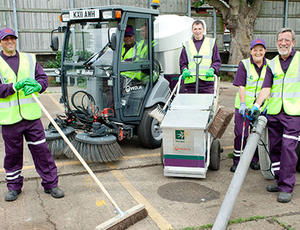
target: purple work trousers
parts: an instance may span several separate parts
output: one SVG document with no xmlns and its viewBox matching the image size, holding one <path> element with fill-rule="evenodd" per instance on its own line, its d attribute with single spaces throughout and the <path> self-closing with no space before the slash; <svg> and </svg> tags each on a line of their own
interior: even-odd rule
<svg viewBox="0 0 300 230">
<path fill-rule="evenodd" d="M 298 157 L 296 153 L 296 148 L 298 144 L 298 138 L 300 131 L 300 116 L 288 116 L 285 112 L 281 111 L 278 115 L 268 115 L 268 126 L 270 149 L 270 156 L 272 164 L 272 169 L 275 175 L 276 180 L 280 191 L 285 192 L 292 193 L 295 182 L 295 176 L 297 161 Z"/>
<path fill-rule="evenodd" d="M 57 187 L 58 182 L 57 169 L 52 155 L 48 148 L 45 137 L 43 126 L 40 119 L 38 119 L 33 121 L 23 120 L 15 124 L 2 126 L 2 135 L 4 140 L 5 146 L 5 150 L 4 167 L 6 171 L 6 176 L 7 186 L 9 190 L 18 190 L 22 188 L 23 182 L 23 176 L 21 176 L 21 172 L 23 165 L 23 136 L 24 136 L 30 150 L 34 163 L 36 170 L 42 179 L 42 186 L 46 189 Z"/>
<path fill-rule="evenodd" d="M 238 109 L 235 109 L 234 126 L 234 132 L 235 136 L 234 141 L 234 145 L 233 164 L 236 165 L 237 165 L 240 159 L 241 153 L 241 144 L 243 133 L 243 124 L 245 120 L 244 140 L 243 141 L 243 149 L 244 149 L 248 135 L 248 133 L 250 122 L 246 117 L 244 121 L 244 119 L 242 115 L 240 114 Z M 258 152 L 256 151 L 253 157 L 252 162 L 258 162 Z"/>
<path fill-rule="evenodd" d="M 204 81 L 200 79 L 199 78 L 198 93 L 203 94 L 213 94 L 214 92 L 214 82 L 212 81 Z M 180 92 L 183 93 L 195 93 L 196 85 L 196 83 L 187 84 L 183 84 L 183 82 L 182 80 Z"/>
</svg>

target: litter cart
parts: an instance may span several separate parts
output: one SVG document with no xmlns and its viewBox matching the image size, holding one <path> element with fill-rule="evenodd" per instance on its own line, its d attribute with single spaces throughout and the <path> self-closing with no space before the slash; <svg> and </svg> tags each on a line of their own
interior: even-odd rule
<svg viewBox="0 0 300 230">
<path fill-rule="evenodd" d="M 213 137 L 208 130 L 209 125 L 216 113 L 218 89 L 217 84 L 218 79 L 215 75 L 215 94 L 182 94 L 177 92 L 177 94 L 173 100 L 161 124 L 163 138 L 163 142 L 161 150 L 161 156 L 164 168 L 164 176 L 200 178 L 205 178 L 206 176 L 207 169 L 218 170 L 220 166 L 220 157 L 221 149 L 219 139 Z"/>
</svg>

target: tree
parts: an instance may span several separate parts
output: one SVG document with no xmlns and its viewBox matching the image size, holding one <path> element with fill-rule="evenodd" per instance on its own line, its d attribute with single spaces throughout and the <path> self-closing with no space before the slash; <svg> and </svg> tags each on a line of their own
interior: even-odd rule
<svg viewBox="0 0 300 230">
<path fill-rule="evenodd" d="M 226 28 L 230 30 L 231 34 L 230 52 L 229 61 L 230 64 L 238 64 L 240 60 L 249 57 L 250 42 L 252 41 L 255 21 L 259 12 L 261 8 L 262 0 L 226 0 L 228 1 L 220 0 L 196 0 L 192 2 L 197 5 L 202 4 L 205 2 L 214 7 L 217 11 L 221 13 L 223 20 L 224 25 L 225 23 Z"/>
</svg>

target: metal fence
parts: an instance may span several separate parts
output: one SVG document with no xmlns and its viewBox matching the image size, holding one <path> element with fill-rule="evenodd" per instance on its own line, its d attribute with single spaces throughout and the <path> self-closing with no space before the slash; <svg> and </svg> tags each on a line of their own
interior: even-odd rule
<svg viewBox="0 0 300 230">
<path fill-rule="evenodd" d="M 41 55 L 54 54 L 50 48 L 50 31 L 62 25 L 58 19 L 61 9 L 86 7 L 91 6 L 116 5 L 126 5 L 146 8 L 150 7 L 150 0 L 135 1 L 129 0 L 45 0 L 0 0 L 0 27 L 11 27 L 16 29 L 20 38 L 18 41 L 19 50 L 26 52 L 33 52 Z M 264 39 L 268 47 L 268 51 L 276 51 L 275 40 L 275 35 L 278 29 L 284 26 L 288 26 L 296 31 L 296 49 L 300 49 L 300 34 L 299 30 L 300 20 L 300 1 L 292 0 L 276 1 L 264 0 L 258 17 L 256 20 L 254 28 L 254 38 L 260 37 Z M 215 35 L 217 39 L 217 43 L 220 51 L 226 50 L 223 45 L 224 31 L 224 27 L 221 16 L 212 10 L 208 10 L 203 14 L 197 14 L 197 18 L 201 18 L 205 20 L 208 28 L 208 34 Z M 191 0 L 161 0 L 160 14 L 173 14 L 186 15 L 190 13 Z"/>
</svg>

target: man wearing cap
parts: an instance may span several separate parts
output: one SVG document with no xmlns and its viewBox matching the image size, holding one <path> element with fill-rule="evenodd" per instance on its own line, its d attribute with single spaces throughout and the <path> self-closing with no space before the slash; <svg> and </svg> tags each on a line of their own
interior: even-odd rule
<svg viewBox="0 0 300 230">
<path fill-rule="evenodd" d="M 24 53 L 16 51 L 16 39 L 18 38 L 13 30 L 9 28 L 5 28 L 0 31 L 0 44 L 2 49 L 0 56 L 0 125 L 2 125 L 2 134 L 5 146 L 4 169 L 5 167 L 8 191 L 5 197 L 5 201 L 12 201 L 16 200 L 21 192 L 24 178 L 21 174 L 23 163 L 23 135 L 30 151 L 32 155 L 36 170 L 42 179 L 42 184 L 45 193 L 49 193 L 53 198 L 60 198 L 64 196 L 63 191 L 57 187 L 58 183 L 57 168 L 46 143 L 44 130 L 40 119 L 41 115 L 41 110 L 30 94 L 34 93 L 36 96 L 45 91 L 48 85 L 48 79 L 45 73 L 33 54 Z"/>
<path fill-rule="evenodd" d="M 268 185 L 266 189 L 270 192 L 279 192 L 277 199 L 278 202 L 285 203 L 289 202 L 292 197 L 293 190 L 295 183 L 295 176 L 297 161 L 296 149 L 298 142 L 298 138 L 300 131 L 300 88 L 300 52 L 294 50 L 295 42 L 295 34 L 293 30 L 289 28 L 282 28 L 277 34 L 277 47 L 279 54 L 273 59 L 269 63 L 271 69 L 267 69 L 266 76 L 262 86 L 262 89 L 256 101 L 251 110 L 251 115 L 259 111 L 263 101 L 270 95 L 267 112 L 270 149 L 270 156 L 272 164 L 271 169 L 275 175 L 276 183 Z"/>
<path fill-rule="evenodd" d="M 235 134 L 234 143 L 233 164 L 229 171 L 235 172 L 237 166 L 248 136 L 248 129 L 250 121 L 246 117 L 247 110 L 251 108 L 261 90 L 261 87 L 266 74 L 267 66 L 267 62 L 265 56 L 266 50 L 266 46 L 264 40 L 260 39 L 256 39 L 251 42 L 250 49 L 250 58 L 245 59 L 240 62 L 239 66 L 234 79 L 233 84 L 238 87 L 238 91 L 236 95 L 235 101 L 234 134 Z M 260 168 L 258 161 L 258 153 L 256 152 L 251 162 L 250 167 L 254 170 L 259 170 Z M 242 147 L 242 140 L 244 138 Z"/>
<path fill-rule="evenodd" d="M 192 29 L 193 35 L 191 39 L 184 43 L 180 56 L 179 64 L 181 73 L 184 80 L 184 84 L 180 92 L 187 93 L 195 93 L 196 71 L 196 61 L 200 61 L 200 59 L 195 61 L 194 56 L 202 56 L 201 62 L 199 66 L 199 87 L 198 93 L 205 93 L 214 94 L 214 74 L 219 74 L 219 69 L 221 65 L 221 60 L 218 48 L 216 44 L 215 39 L 204 36 L 205 29 L 204 26 L 204 22 L 201 20 L 195 20 L 192 25 Z"/>
</svg>

